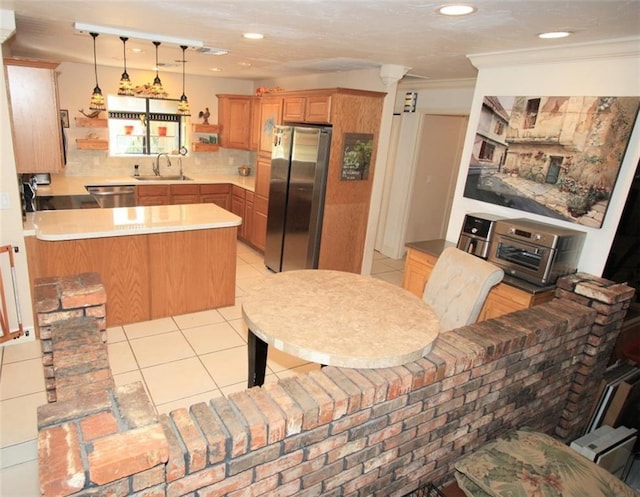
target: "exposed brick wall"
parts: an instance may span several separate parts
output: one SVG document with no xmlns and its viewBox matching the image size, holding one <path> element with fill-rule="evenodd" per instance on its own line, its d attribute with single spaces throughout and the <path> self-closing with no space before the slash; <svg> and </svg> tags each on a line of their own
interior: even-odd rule
<svg viewBox="0 0 640 497">
<path fill-rule="evenodd" d="M 56 324 L 74 318 L 86 317 L 95 321 L 97 328 L 97 337 L 106 344 L 106 293 L 100 277 L 97 273 L 84 273 L 75 276 L 43 278 L 37 279 L 34 284 L 34 298 L 37 321 L 43 354 L 43 363 L 45 374 L 45 383 L 48 403 L 57 401 L 55 374 L 53 364 L 53 352 L 52 329 Z M 77 347 L 83 346 L 79 343 Z"/>
<path fill-rule="evenodd" d="M 121 419 L 129 403 L 116 389 L 103 392 L 103 402 L 95 402 L 90 412 L 79 412 L 79 399 L 59 408 L 56 403 L 40 408 L 59 409 L 59 415 L 46 424 L 51 444 L 39 438 L 41 468 L 65 459 L 70 477 L 53 485 L 41 471 L 41 485 L 46 495 L 219 496 L 401 496 L 428 481 L 442 483 L 452 478 L 454 460 L 507 430 L 527 425 L 569 441 L 587 423 L 585 407 L 594 401 L 595 390 L 584 387 L 600 378 L 618 326 L 634 290 L 585 275 L 562 281 L 555 301 L 489 321 L 461 328 L 440 335 L 428 356 L 405 366 L 370 370 L 327 367 L 321 370 L 177 410 L 156 419 L 148 412 L 146 431 Z M 129 453 L 134 449 L 149 450 L 147 459 Z M 59 458 L 41 448 L 57 446 Z M 137 386 L 137 405 L 143 405 L 141 386 Z M 140 457 L 146 461 L 144 469 L 135 465 Z M 146 445 L 140 436 L 149 437 Z"/>
</svg>

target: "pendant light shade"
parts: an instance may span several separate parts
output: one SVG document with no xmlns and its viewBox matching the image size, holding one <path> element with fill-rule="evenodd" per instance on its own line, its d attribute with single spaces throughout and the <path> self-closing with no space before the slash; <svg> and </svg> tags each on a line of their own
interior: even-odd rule
<svg viewBox="0 0 640 497">
<path fill-rule="evenodd" d="M 157 97 L 162 97 L 164 93 L 164 90 L 160 79 L 158 73 L 158 48 L 161 43 L 156 41 L 152 41 L 155 46 L 156 68 L 156 75 L 153 81 L 152 90 L 153 95 Z"/>
<path fill-rule="evenodd" d="M 182 93 L 178 107 L 178 113 L 182 115 L 189 116 L 190 114 L 190 106 L 187 97 L 185 93 L 185 64 L 186 60 L 185 57 L 186 45 L 181 45 L 180 47 L 182 50 L 183 55 L 182 60 Z"/>
<path fill-rule="evenodd" d="M 124 67 L 118 89 L 118 95 L 131 96 L 134 94 L 133 90 L 133 86 L 127 72 L 126 61 L 126 43 L 129 39 L 126 37 L 120 37 L 123 43 L 123 59 Z"/>
<path fill-rule="evenodd" d="M 95 86 L 91 97 L 90 104 L 89 108 L 93 110 L 106 110 L 105 101 L 104 97 L 98 83 L 97 67 L 96 46 L 96 39 L 99 33 L 91 32 L 90 34 L 93 39 L 94 70 L 95 76 Z"/>
</svg>

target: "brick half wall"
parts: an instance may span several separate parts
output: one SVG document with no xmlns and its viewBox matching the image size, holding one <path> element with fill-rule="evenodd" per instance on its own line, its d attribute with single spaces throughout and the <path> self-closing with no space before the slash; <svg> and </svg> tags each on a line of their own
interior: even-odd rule
<svg viewBox="0 0 640 497">
<path fill-rule="evenodd" d="M 441 334 L 427 357 L 400 367 L 367 370 L 330 367 L 182 409 L 158 417 L 163 436 L 146 446 L 157 457 L 138 474 L 125 456 L 127 445 L 119 451 L 101 452 L 111 446 L 96 436 L 89 446 L 80 446 L 83 486 L 57 495 L 216 496 L 402 496 L 428 481 L 443 483 L 452 480 L 455 459 L 513 428 L 529 426 L 567 441 L 581 434 L 597 389 L 588 387 L 599 382 L 634 290 L 586 275 L 576 275 L 560 284 L 556 301 Z M 114 458 L 110 466 L 119 470 L 102 471 L 98 482 L 86 466 L 89 454 L 109 467 L 105 453 Z M 60 419 L 40 425 L 40 432 L 60 427 Z M 82 428 L 81 414 L 70 418 Z M 90 414 L 95 415 L 115 409 L 111 406 Z M 51 462 L 41 456 L 41 467 Z M 149 436 L 138 431 L 134 436 Z"/>
</svg>

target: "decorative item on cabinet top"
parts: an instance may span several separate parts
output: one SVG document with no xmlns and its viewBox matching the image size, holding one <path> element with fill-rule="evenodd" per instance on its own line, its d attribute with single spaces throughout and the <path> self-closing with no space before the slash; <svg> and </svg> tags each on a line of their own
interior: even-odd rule
<svg viewBox="0 0 640 497">
<path fill-rule="evenodd" d="M 108 150 L 108 140 L 99 138 L 98 134 L 94 132 L 88 132 L 85 138 L 76 138 L 76 144 L 77 148 L 83 150 Z M 74 120 L 77 128 L 108 128 L 108 122 L 106 118 L 101 118 L 97 117 L 75 117 Z"/>
<path fill-rule="evenodd" d="M 192 142 L 192 151 L 197 152 L 214 152 L 219 150 L 218 135 L 221 129 L 220 125 L 200 124 L 192 123 L 192 131 L 196 140 Z"/>
</svg>

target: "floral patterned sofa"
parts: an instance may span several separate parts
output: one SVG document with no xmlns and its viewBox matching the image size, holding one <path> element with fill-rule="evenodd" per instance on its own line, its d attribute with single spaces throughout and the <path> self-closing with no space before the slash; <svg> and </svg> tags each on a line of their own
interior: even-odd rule
<svg viewBox="0 0 640 497">
<path fill-rule="evenodd" d="M 456 479 L 460 487 L 468 497 L 639 497 L 640 493 L 635 491 L 604 469 L 598 466 L 562 443 L 545 434 L 526 429 L 522 429 L 489 442 L 474 452 L 456 461 Z"/>
</svg>

